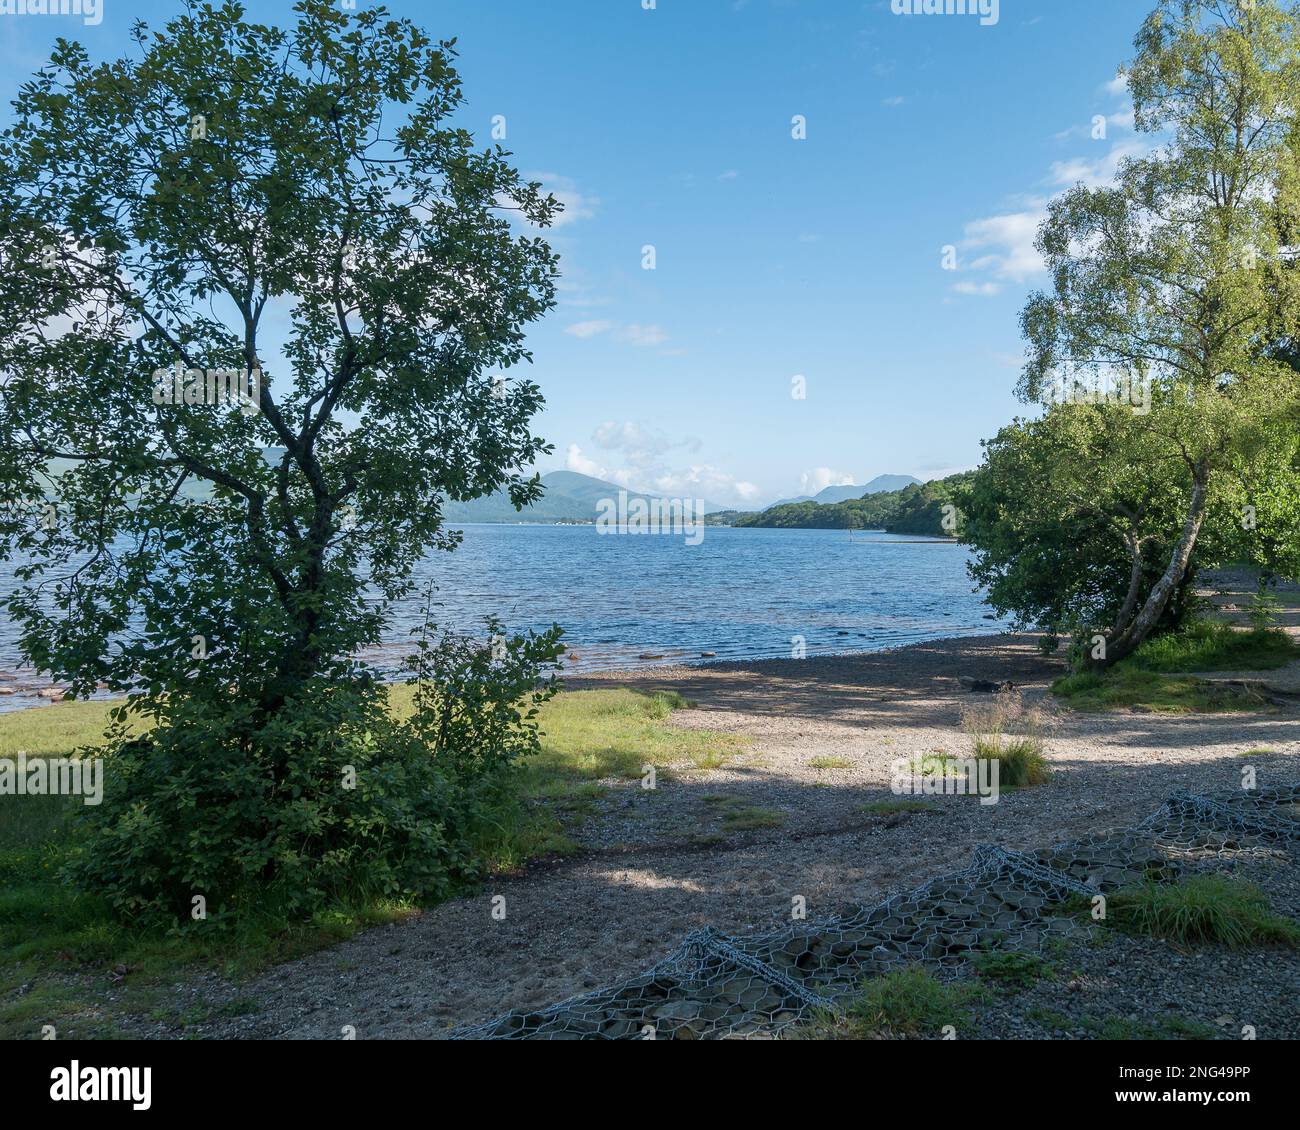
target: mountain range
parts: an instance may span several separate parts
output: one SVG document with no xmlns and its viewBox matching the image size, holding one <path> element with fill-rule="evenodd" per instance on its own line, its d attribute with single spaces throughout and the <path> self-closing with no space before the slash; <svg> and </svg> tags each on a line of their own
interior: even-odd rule
<svg viewBox="0 0 1300 1130">
<path fill-rule="evenodd" d="M 623 487 L 601 479 L 566 470 L 556 470 L 540 476 L 546 493 L 538 503 L 521 511 L 516 510 L 505 490 L 468 502 L 444 502 L 443 517 L 449 524 L 478 523 L 537 523 L 542 524 L 595 522 L 601 500 L 616 499 Z M 864 486 L 829 486 L 815 495 L 780 500 L 772 506 L 809 501 L 830 504 L 862 498 L 867 495 L 896 491 L 920 481 L 907 475 L 880 475 Z M 187 497 L 203 499 L 210 495 L 210 485 L 188 481 L 180 492 Z M 654 492 L 628 490 L 629 505 L 636 499 L 649 500 L 668 497 Z M 737 511 L 704 500 L 704 514 L 733 513 Z M 71 465 L 63 460 L 52 460 L 48 468 L 56 479 Z M 279 461 L 283 449 L 270 447 L 263 450 L 263 456 L 272 466 Z"/>
<path fill-rule="evenodd" d="M 504 490 L 471 502 L 445 502 L 442 513 L 449 524 L 468 523 L 565 523 L 595 522 L 601 500 L 616 499 L 623 487 L 597 478 L 566 470 L 543 473 L 541 480 L 546 493 L 537 504 L 517 512 Z M 647 492 L 627 490 L 629 504 L 637 498 L 647 501 L 665 496 Z M 704 512 L 718 511 L 724 508 L 705 501 Z"/>
<path fill-rule="evenodd" d="M 443 515 L 449 523 L 556 523 L 591 522 L 595 520 L 601 499 L 616 499 L 622 487 L 601 479 L 566 470 L 557 470 L 540 476 L 547 493 L 538 503 L 522 511 L 516 511 L 505 491 L 466 503 L 446 502 Z M 866 495 L 896 491 L 920 481 L 908 475 L 879 475 L 864 486 L 834 486 L 826 488 L 815 496 L 781 500 L 785 502 L 811 501 L 833 503 L 860 498 Z M 628 490 L 629 501 L 639 498 L 647 501 L 665 496 L 652 492 Z M 717 513 L 727 508 L 705 501 L 704 513 Z"/>
<path fill-rule="evenodd" d="M 774 506 L 811 501 L 823 504 L 834 504 L 864 497 L 870 494 L 898 491 L 910 485 L 920 484 L 920 480 L 908 475 L 879 475 L 864 485 L 841 485 L 829 486 L 812 496 L 804 495 L 778 500 Z"/>
</svg>

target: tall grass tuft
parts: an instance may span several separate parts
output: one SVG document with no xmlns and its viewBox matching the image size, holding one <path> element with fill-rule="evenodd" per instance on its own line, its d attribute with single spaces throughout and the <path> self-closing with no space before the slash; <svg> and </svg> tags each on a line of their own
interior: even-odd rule
<svg viewBox="0 0 1300 1130">
<path fill-rule="evenodd" d="M 1043 734 L 1044 724 L 1039 712 L 1025 709 L 1017 697 L 1007 694 L 998 694 L 990 705 L 968 709 L 963 716 L 963 729 L 971 736 L 975 757 L 999 761 L 999 786 L 1012 788 L 1045 784 L 1050 776 L 1050 767 L 1045 755 Z"/>
<path fill-rule="evenodd" d="M 1266 896 L 1252 885 L 1217 875 L 1200 875 L 1176 884 L 1149 883 L 1115 892 L 1108 898 L 1106 922 L 1125 932 L 1166 939 L 1182 945 L 1219 944 L 1234 948 L 1277 943 L 1300 949 L 1300 924 L 1272 914 Z"/>
</svg>

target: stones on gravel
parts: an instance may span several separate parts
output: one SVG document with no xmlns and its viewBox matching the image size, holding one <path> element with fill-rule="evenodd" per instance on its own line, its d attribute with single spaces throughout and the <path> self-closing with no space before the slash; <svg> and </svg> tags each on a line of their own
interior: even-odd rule
<svg viewBox="0 0 1300 1130">
<path fill-rule="evenodd" d="M 459 1034 L 464 1038 L 626 1038 L 652 1030 L 655 1038 L 689 1039 L 773 1035 L 810 1014 L 811 1003 L 850 994 L 866 974 L 883 972 L 903 961 L 920 961 L 949 977 L 969 968 L 972 954 L 1000 950 L 1036 954 L 1050 941 L 1056 948 L 1085 945 L 1094 928 L 1068 915 L 1053 912 L 1064 900 L 1118 884 L 1129 877 L 1178 874 L 1169 857 L 1180 852 L 1204 866 L 1245 858 L 1284 864 L 1294 880 L 1292 849 L 1300 839 L 1300 825 L 1288 815 L 1300 798 L 1300 784 L 1290 788 L 1246 795 L 1174 797 L 1134 830 L 1059 846 L 1032 856 L 983 847 L 965 870 L 888 898 L 881 905 L 751 938 L 729 938 L 709 929 L 693 932 L 675 953 L 650 972 L 623 985 L 523 1016 L 515 1014 Z M 1039 1023 L 1072 1035 L 1093 1030 L 1104 1035 L 1141 1031 L 1195 1032 L 1195 1021 L 1166 1015 L 1152 1022 L 1111 1008 L 1106 1015 L 1064 1020 L 1044 1009 Z M 1090 1000 L 1095 977 L 1079 974 L 1066 981 L 1060 990 L 1076 1003 Z M 1033 1016 L 1002 1016 L 1003 1032 L 1022 1033 Z M 1168 975 L 1184 976 L 1177 962 L 1167 961 L 1165 977 L 1155 979 L 1166 996 Z"/>
</svg>

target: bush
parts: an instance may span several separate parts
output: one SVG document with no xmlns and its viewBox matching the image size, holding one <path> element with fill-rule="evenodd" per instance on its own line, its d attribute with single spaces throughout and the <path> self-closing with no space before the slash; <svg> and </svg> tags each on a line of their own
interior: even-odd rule
<svg viewBox="0 0 1300 1130">
<path fill-rule="evenodd" d="M 269 716 L 214 697 L 168 701 L 167 717 L 143 738 L 112 732 L 106 756 L 105 802 L 82 813 L 88 837 L 69 865 L 72 878 L 102 895 L 124 916 L 155 924 L 190 924 L 197 896 L 204 898 L 207 924 L 229 924 L 253 912 L 302 917 L 326 905 L 376 899 L 427 903 L 447 897 L 479 872 L 473 846 L 495 809 L 510 798 L 514 762 L 538 746 L 532 717 L 537 704 L 554 693 L 554 681 L 539 682 L 539 668 L 559 654 L 558 628 L 541 636 L 517 637 L 489 649 L 465 640 L 422 647 L 422 673 L 442 679 L 417 691 L 415 715 L 401 722 L 390 716 L 385 690 L 368 679 L 308 683 Z"/>
</svg>

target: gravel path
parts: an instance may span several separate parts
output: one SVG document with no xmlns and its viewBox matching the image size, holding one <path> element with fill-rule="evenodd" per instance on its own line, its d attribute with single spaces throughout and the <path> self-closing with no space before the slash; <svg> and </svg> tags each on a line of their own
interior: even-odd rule
<svg viewBox="0 0 1300 1130">
<path fill-rule="evenodd" d="M 573 680 L 573 688 L 615 685 L 676 690 L 698 705 L 673 716 L 676 725 L 749 734 L 753 745 L 718 769 L 664 774 L 655 792 L 616 782 L 578 835 L 583 854 L 492 883 L 475 897 L 459 899 L 270 971 L 250 984 L 233 985 L 213 973 L 173 987 L 170 998 L 176 1014 L 211 1008 L 214 1020 L 184 1029 L 189 1036 L 335 1038 L 351 1027 L 359 1038 L 429 1038 L 514 1008 L 537 1007 L 636 974 L 675 949 L 686 932 L 708 924 L 733 934 L 770 929 L 788 923 L 793 897 L 803 896 L 812 919 L 963 866 L 979 842 L 1026 850 L 1137 822 L 1176 788 L 1210 791 L 1238 787 L 1243 764 L 1253 765 L 1261 786 L 1300 779 L 1300 710 L 1288 706 L 1267 714 L 1176 717 L 1134 712 L 1093 716 L 1057 711 L 1044 694 L 1062 664 L 1040 656 L 1031 637 L 1004 635 L 935 642 L 873 655 L 716 665 Z M 891 763 L 938 750 L 965 755 L 971 739 L 962 731 L 963 714 L 988 697 L 963 690 L 962 676 L 1015 683 L 1020 701 L 1043 712 L 1052 779 L 1047 786 L 1007 793 L 991 807 L 960 796 L 931 798 L 926 813 L 874 815 L 863 807 L 890 798 Z M 780 826 L 725 834 L 718 825 L 719 798 L 779 815 Z M 987 1009 L 987 1035 L 1052 1035 L 1041 1023 L 1032 1031 L 1010 1014 Z M 131 1030 L 142 1037 L 180 1034 L 174 1019 L 138 1019 Z M 1071 978 L 1038 985 L 1044 1015 L 1059 1007 L 1051 993 L 1073 993 Z M 1095 970 L 1081 981 L 1109 994 L 1106 970 Z M 1300 1035 L 1292 1012 L 1263 1014 Z M 505 918 L 493 917 L 494 896 L 504 896 Z M 1169 967 L 1150 955 L 1137 969 Z"/>
</svg>

